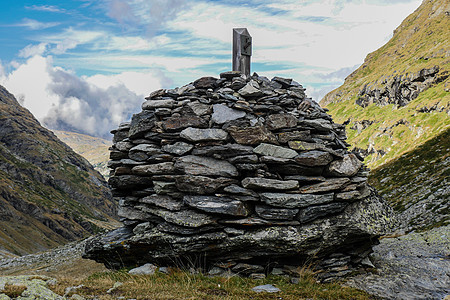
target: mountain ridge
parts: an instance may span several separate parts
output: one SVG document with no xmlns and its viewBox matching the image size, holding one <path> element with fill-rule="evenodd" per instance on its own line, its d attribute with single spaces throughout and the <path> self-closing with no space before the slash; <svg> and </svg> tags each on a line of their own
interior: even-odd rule
<svg viewBox="0 0 450 300">
<path fill-rule="evenodd" d="M 347 77 L 343 85 L 329 93 L 322 99 L 321 104 L 329 109 L 336 122 L 348 124 L 348 140 L 363 157 L 370 167 L 377 167 L 411 150 L 449 128 L 450 124 L 450 81 L 449 76 L 450 66 L 450 3 L 446 0 L 425 0 L 418 9 L 408 16 L 394 32 L 393 37 L 382 47 L 368 55 L 362 65 Z"/>
<path fill-rule="evenodd" d="M 0 209 L 1 213 L 0 225 L 3 230 L 0 233 L 0 251 L 20 255 L 46 249 L 87 236 L 104 228 L 110 228 L 115 226 L 116 205 L 112 200 L 109 189 L 101 175 L 92 168 L 86 159 L 76 154 L 50 131 L 42 127 L 30 112 L 21 106 L 12 94 L 0 85 Z"/>
</svg>

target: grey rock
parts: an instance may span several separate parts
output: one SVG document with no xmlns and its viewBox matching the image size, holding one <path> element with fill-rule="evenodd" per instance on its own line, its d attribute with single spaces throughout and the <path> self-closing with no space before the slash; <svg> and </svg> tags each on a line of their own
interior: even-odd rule
<svg viewBox="0 0 450 300">
<path fill-rule="evenodd" d="M 205 104 L 198 101 L 196 101 L 188 103 L 188 105 L 197 116 L 202 116 L 208 114 L 210 114 L 212 110 L 211 105 Z"/>
<path fill-rule="evenodd" d="M 189 128 L 196 127 L 203 128 L 207 127 L 207 120 L 197 116 L 189 115 L 187 116 L 179 116 L 177 117 L 173 116 L 165 120 L 160 122 L 160 123 L 162 127 L 165 131 L 177 131 L 184 128 Z"/>
<path fill-rule="evenodd" d="M 134 275 L 154 275 L 158 267 L 150 263 L 148 263 L 146 264 L 136 268 L 131 269 L 128 273 Z"/>
<path fill-rule="evenodd" d="M 149 222 L 145 222 L 137 225 L 133 228 L 133 232 L 135 235 L 144 234 L 146 232 L 147 232 L 153 228 L 155 226 L 151 223 Z"/>
<path fill-rule="evenodd" d="M 259 178 L 257 177 L 255 178 L 248 177 L 243 179 L 241 183 L 244 188 L 253 189 L 285 190 L 289 190 L 298 188 L 300 186 L 299 185 L 298 181 L 292 180 L 279 180 L 264 178 Z"/>
<path fill-rule="evenodd" d="M 239 90 L 238 91 L 239 94 L 245 98 L 251 98 L 260 96 L 263 94 L 261 90 L 260 91 L 259 86 L 255 81 L 251 81 L 244 86 L 244 87 Z"/>
<path fill-rule="evenodd" d="M 234 120 L 245 117 L 246 115 L 247 114 L 243 111 L 234 109 L 222 104 L 214 104 L 213 107 L 213 111 L 214 111 L 212 115 L 211 120 L 217 124 L 221 124 Z"/>
<path fill-rule="evenodd" d="M 184 236 L 195 235 L 200 234 L 208 232 L 217 231 L 224 227 L 216 224 L 207 225 L 198 227 L 189 227 L 181 226 L 166 222 L 162 222 L 164 223 L 159 223 L 156 228 L 160 231 L 177 235 L 186 235 Z"/>
<path fill-rule="evenodd" d="M 202 176 L 198 176 L 186 175 L 184 176 L 178 176 L 175 181 L 177 189 L 183 192 L 187 192 L 190 194 L 211 194 L 215 192 L 219 189 L 229 185 L 237 181 L 232 179 L 221 177 L 217 178 L 213 178 Z"/>
<path fill-rule="evenodd" d="M 173 174 L 175 170 L 174 163 L 170 162 L 162 162 L 164 163 L 160 163 L 149 165 L 142 165 L 136 166 L 132 168 L 132 173 L 138 175 L 147 176 L 159 174 Z"/>
<path fill-rule="evenodd" d="M 348 203 L 329 203 L 327 204 L 315 206 L 310 206 L 304 209 L 301 209 L 296 219 L 302 223 L 306 223 L 325 216 L 330 214 L 334 214 L 340 212 L 346 208 L 347 204 Z"/>
<path fill-rule="evenodd" d="M 266 204 L 278 207 L 289 208 L 300 208 L 309 206 L 313 205 L 317 205 L 332 202 L 334 199 L 334 193 L 322 194 L 297 194 L 275 193 L 260 193 L 261 198 Z"/>
<path fill-rule="evenodd" d="M 299 209 L 295 209 L 279 208 L 273 207 L 266 205 L 256 205 L 255 207 L 255 211 L 258 216 L 265 219 L 272 220 L 293 220 L 296 215 L 299 211 Z"/>
<path fill-rule="evenodd" d="M 215 219 L 208 215 L 191 210 L 170 211 L 163 209 L 146 207 L 142 209 L 148 213 L 155 215 L 162 218 L 166 221 L 180 226 L 191 227 L 197 228 L 206 225 L 215 224 Z"/>
<path fill-rule="evenodd" d="M 231 126 L 227 128 L 227 130 L 235 141 L 240 144 L 247 145 L 256 145 L 262 143 L 271 143 L 276 144 L 278 143 L 275 135 L 271 132 L 264 126 L 244 127 Z"/>
<path fill-rule="evenodd" d="M 297 221 L 277 220 L 268 220 L 258 217 L 247 217 L 249 218 L 237 219 L 222 219 L 218 221 L 219 223 L 227 225 L 243 226 L 247 227 L 252 226 L 258 227 L 263 226 L 296 226 L 301 224 Z"/>
<path fill-rule="evenodd" d="M 267 285 L 262 285 L 252 288 L 252 291 L 259 293 L 263 292 L 272 293 L 277 293 L 282 291 L 278 288 L 270 284 L 265 284 Z"/>
<path fill-rule="evenodd" d="M 293 158 L 297 156 L 298 154 L 297 152 L 291 149 L 286 148 L 279 146 L 263 143 L 262 143 L 256 147 L 253 151 L 258 154 L 266 156 L 270 156 L 282 158 Z"/>
<path fill-rule="evenodd" d="M 308 151 L 300 153 L 299 155 L 295 157 L 295 162 L 301 165 L 313 167 L 316 166 L 325 166 L 329 164 L 329 163 L 333 161 L 333 159 L 332 155 L 327 152 L 312 150 L 314 151 Z"/>
<path fill-rule="evenodd" d="M 149 131 L 155 127 L 155 116 L 153 112 L 145 110 L 137 114 L 134 114 L 130 123 L 129 138 L 136 138 L 144 136 L 144 134 L 148 131 Z"/>
<path fill-rule="evenodd" d="M 211 141 L 224 141 L 228 139 L 228 133 L 225 131 L 221 129 L 202 129 L 190 127 L 187 128 L 180 132 L 180 137 L 190 141 L 192 142 Z"/>
<path fill-rule="evenodd" d="M 318 193 L 331 191 L 340 189 L 350 183 L 350 179 L 346 178 L 329 178 L 322 182 L 315 184 L 307 186 L 301 187 L 299 191 L 302 193 Z"/>
<path fill-rule="evenodd" d="M 224 145 L 199 147 L 198 147 L 191 152 L 195 155 L 206 156 L 212 156 L 216 158 L 225 159 L 232 157 L 240 156 L 245 155 L 249 155 L 253 153 L 253 147 L 236 144 L 228 144 Z"/>
<path fill-rule="evenodd" d="M 236 273 L 241 274 L 259 273 L 264 272 L 264 267 L 260 265 L 249 264 L 245 263 L 239 263 L 233 267 L 232 270 L 232 271 Z"/>
<path fill-rule="evenodd" d="M 297 118 L 294 116 L 290 114 L 275 114 L 267 116 L 265 123 L 269 130 L 275 130 L 285 128 L 289 128 L 296 127 L 297 125 Z"/>
<path fill-rule="evenodd" d="M 165 195 L 150 195 L 139 199 L 140 204 L 141 203 L 149 204 L 161 207 L 171 211 L 178 211 L 184 208 L 184 203 L 180 200 L 173 199 L 172 197 Z"/>
<path fill-rule="evenodd" d="M 172 108 L 176 102 L 175 100 L 171 99 L 168 99 L 164 100 L 149 100 L 145 101 L 142 105 L 142 109 L 145 110 L 150 110 L 160 108 Z"/>
<path fill-rule="evenodd" d="M 175 163 L 175 168 L 182 170 L 185 174 L 194 175 L 207 175 L 218 176 L 233 177 L 238 175 L 238 170 L 231 164 L 229 162 L 208 157 L 205 157 L 190 155 L 184 157 L 178 158 Z"/>
<path fill-rule="evenodd" d="M 358 172 L 362 165 L 361 161 L 353 154 L 351 153 L 346 155 L 345 155 L 343 159 L 333 161 L 329 166 L 327 170 L 330 175 L 341 177 L 349 177 L 354 176 Z"/>
<path fill-rule="evenodd" d="M 178 155 L 183 155 L 187 153 L 193 149 L 193 145 L 183 142 L 176 142 L 176 143 L 168 145 L 164 145 L 162 148 L 163 151 L 173 154 Z"/>
<path fill-rule="evenodd" d="M 322 119 L 314 119 L 308 120 L 310 119 L 305 119 L 301 121 L 298 124 L 312 127 L 320 131 L 324 131 L 327 132 L 332 130 L 333 129 L 332 124 L 330 121 Z"/>
<path fill-rule="evenodd" d="M 225 214 L 235 216 L 247 216 L 250 212 L 246 206 L 243 202 L 231 199 L 226 197 L 206 196 L 190 196 L 188 195 L 183 198 L 184 202 L 193 207 L 206 212 L 212 213 Z"/>
<path fill-rule="evenodd" d="M 306 130 L 302 131 L 294 131 L 282 132 L 277 134 L 278 140 L 281 143 L 287 143 L 294 140 L 299 141 L 311 141 L 311 137 L 310 130 Z"/>
</svg>

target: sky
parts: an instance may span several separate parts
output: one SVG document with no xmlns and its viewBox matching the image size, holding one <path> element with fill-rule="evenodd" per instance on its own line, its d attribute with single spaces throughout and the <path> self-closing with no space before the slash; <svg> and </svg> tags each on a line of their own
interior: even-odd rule
<svg viewBox="0 0 450 300">
<path fill-rule="evenodd" d="M 362 64 L 367 54 L 376 50 L 390 39 L 395 28 L 421 4 L 421 0 L 248 0 L 109 0 L 33 1 L 9 0 L 0 13 L 0 83 L 10 91 L 24 107 L 28 108 L 43 125 L 51 129 L 69 130 L 110 139 L 110 131 L 139 111 L 146 95 L 160 88 L 173 88 L 187 84 L 203 76 L 219 77 L 219 73 L 231 70 L 232 28 L 246 27 L 252 37 L 253 43 L 251 71 L 270 78 L 277 76 L 292 78 L 306 87 L 306 94 L 318 102 L 328 92 L 341 85 L 349 74 Z"/>
</svg>

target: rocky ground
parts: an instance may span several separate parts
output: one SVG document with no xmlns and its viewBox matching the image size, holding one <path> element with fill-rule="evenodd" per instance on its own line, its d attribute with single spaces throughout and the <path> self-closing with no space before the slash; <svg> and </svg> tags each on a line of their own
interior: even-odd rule
<svg viewBox="0 0 450 300">
<path fill-rule="evenodd" d="M 355 276 L 347 280 L 346 285 L 361 289 L 381 299 L 450 299 L 450 226 L 444 226 L 424 232 L 414 232 L 403 236 L 383 238 L 379 245 L 375 246 L 371 259 L 376 268 L 370 273 Z M 53 250 L 36 254 L 13 258 L 0 258 L 0 281 L 0 288 L 8 280 L 24 282 L 30 282 L 32 288 L 51 285 L 52 281 L 47 276 L 65 269 L 69 276 L 74 265 L 87 264 L 90 271 L 98 271 L 105 270 L 104 267 L 89 260 L 82 260 L 81 257 L 86 241 L 72 243 Z M 40 278 L 18 276 L 24 274 L 40 275 Z M 32 296 L 32 291 L 27 292 Z M 0 293 L 0 299 L 4 299 Z"/>
</svg>

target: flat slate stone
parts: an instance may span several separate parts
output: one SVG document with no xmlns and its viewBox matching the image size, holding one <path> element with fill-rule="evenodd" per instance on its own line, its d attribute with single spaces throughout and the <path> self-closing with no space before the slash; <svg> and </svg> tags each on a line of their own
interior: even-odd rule
<svg viewBox="0 0 450 300">
<path fill-rule="evenodd" d="M 185 154 L 192 150 L 194 147 L 193 145 L 183 142 L 176 142 L 176 143 L 168 145 L 164 145 L 162 148 L 163 151 L 166 152 L 177 155 L 181 155 L 180 156 Z"/>
<path fill-rule="evenodd" d="M 180 132 L 180 137 L 190 141 L 192 142 L 213 141 L 224 141 L 228 139 L 228 133 L 225 131 L 221 129 L 210 129 L 212 128 L 206 129 L 202 129 L 190 127 L 189 127 Z"/>
<path fill-rule="evenodd" d="M 238 181 L 228 178 L 221 177 L 217 178 L 213 178 L 202 176 L 183 175 L 185 176 L 178 176 L 175 181 L 177 189 L 183 192 L 186 192 L 194 194 L 211 194 L 215 192 L 221 188 L 237 182 Z"/>
<path fill-rule="evenodd" d="M 178 211 L 182 209 L 185 206 L 183 202 L 179 200 L 173 199 L 172 197 L 165 195 L 150 195 L 145 197 L 138 200 L 141 203 L 149 204 L 161 207 L 171 211 Z"/>
<path fill-rule="evenodd" d="M 224 192 L 226 192 L 232 194 L 242 195 L 258 197 L 260 196 L 255 192 L 249 189 L 244 188 L 239 186 L 235 184 L 233 184 L 224 188 Z"/>
<path fill-rule="evenodd" d="M 251 189 L 259 189 L 282 190 L 288 190 L 295 189 L 299 187 L 298 181 L 292 180 L 280 180 L 264 178 L 257 177 L 251 178 L 253 177 L 248 177 L 243 179 L 241 183 L 244 188 Z"/>
<path fill-rule="evenodd" d="M 340 189 L 347 185 L 351 182 L 349 178 L 329 178 L 331 179 L 327 179 L 323 182 L 322 182 L 312 185 L 301 187 L 299 191 L 302 193 L 318 193 L 331 191 Z"/>
<path fill-rule="evenodd" d="M 165 209 L 144 207 L 143 210 L 146 212 L 162 218 L 166 221 L 173 224 L 181 226 L 189 227 L 193 227 L 195 228 L 216 223 L 215 219 L 211 216 L 191 210 L 171 211 L 165 210 Z"/>
<path fill-rule="evenodd" d="M 145 110 L 150 110 L 160 108 L 172 108 L 176 102 L 175 100 L 171 99 L 168 99 L 164 100 L 149 100 L 145 101 L 142 105 L 142 109 Z"/>
<path fill-rule="evenodd" d="M 235 216 L 247 216 L 250 212 L 246 205 L 242 202 L 225 197 L 209 196 L 193 196 L 187 195 L 183 197 L 184 202 L 190 206 L 209 213 L 214 213 L 230 215 Z"/>
<path fill-rule="evenodd" d="M 234 109 L 222 104 L 214 104 L 213 107 L 213 113 L 211 119 L 214 123 L 219 124 L 223 124 L 230 121 L 245 117 L 247 114 L 243 111 Z"/>
<path fill-rule="evenodd" d="M 278 208 L 266 205 L 256 205 L 255 207 L 255 211 L 258 216 L 269 220 L 293 220 L 296 215 L 299 211 L 299 209 Z"/>
<path fill-rule="evenodd" d="M 306 142 L 305 141 L 301 141 L 293 140 L 294 141 L 289 141 L 288 144 L 289 148 L 299 151 L 317 150 L 324 149 L 325 147 L 323 144 Z"/>
<path fill-rule="evenodd" d="M 166 232 L 178 235 L 194 235 L 201 234 L 207 232 L 215 231 L 219 230 L 224 227 L 217 224 L 203 226 L 194 228 L 181 226 L 166 222 L 165 222 L 158 224 L 156 228 L 160 231 L 165 232 Z"/>
<path fill-rule="evenodd" d="M 239 71 L 229 71 L 221 73 L 220 74 L 220 78 L 224 78 L 228 80 L 231 80 L 236 77 L 239 77 L 243 74 Z"/>
<path fill-rule="evenodd" d="M 193 101 L 195 102 L 189 102 L 187 105 L 191 108 L 195 115 L 200 116 L 207 115 L 205 114 L 210 114 L 212 110 L 211 105 L 205 104 L 198 101 Z"/>
<path fill-rule="evenodd" d="M 277 134 L 278 138 L 278 141 L 281 143 L 287 143 L 290 141 L 296 140 L 305 141 L 311 141 L 311 139 L 310 130 L 306 130 L 304 131 L 300 131 L 282 132 Z"/>
<path fill-rule="evenodd" d="M 333 156 L 327 152 L 314 150 L 312 151 L 308 151 L 300 153 L 299 155 L 295 157 L 295 162 L 301 165 L 313 167 L 318 166 L 325 166 L 329 164 L 329 163 L 333 161 Z"/>
<path fill-rule="evenodd" d="M 132 173 L 138 175 L 146 176 L 146 175 L 167 174 L 173 174 L 175 170 L 174 165 L 174 163 L 170 162 L 162 162 L 164 163 L 160 163 L 148 165 L 142 165 L 136 166 L 132 168 Z"/>
<path fill-rule="evenodd" d="M 302 223 L 306 223 L 325 216 L 327 215 L 334 214 L 340 212 L 346 208 L 347 204 L 348 203 L 329 203 L 327 204 L 315 206 L 311 206 L 300 210 L 299 214 L 296 219 L 300 222 Z"/>
<path fill-rule="evenodd" d="M 296 127 L 297 125 L 297 118 L 294 116 L 290 114 L 275 114 L 267 116 L 265 123 L 269 130 L 275 130 L 285 128 L 289 128 Z"/>
<path fill-rule="evenodd" d="M 201 78 L 196 80 L 193 84 L 197 89 L 203 89 L 214 88 L 216 87 L 216 83 L 218 79 L 213 77 L 203 77 Z"/>
<path fill-rule="evenodd" d="M 329 166 L 327 170 L 328 173 L 334 176 L 341 177 L 349 177 L 354 176 L 358 172 L 362 165 L 361 161 L 353 154 L 351 153 L 346 155 L 345 155 L 343 159 L 333 161 Z"/>
<path fill-rule="evenodd" d="M 199 147 L 193 150 L 192 153 L 193 155 L 208 156 L 213 156 L 217 158 L 227 159 L 227 158 L 245 155 L 253 154 L 253 147 L 236 144 L 227 144 L 225 145 L 211 146 Z"/>
<path fill-rule="evenodd" d="M 265 284 L 267 285 L 262 285 L 252 288 L 252 291 L 259 293 L 264 292 L 270 293 L 274 293 L 281 292 L 281 290 L 279 288 L 275 287 L 274 286 L 270 284 Z"/>
<path fill-rule="evenodd" d="M 305 119 L 301 121 L 300 120 L 300 125 L 303 125 L 310 126 L 320 131 L 324 131 L 327 132 L 332 130 L 333 129 L 332 124 L 331 122 L 323 119 Z"/>
<path fill-rule="evenodd" d="M 298 194 L 276 193 L 260 193 L 261 198 L 266 204 L 278 207 L 289 208 L 298 208 L 307 207 L 313 205 L 317 205 L 332 202 L 334 199 L 334 193 L 322 194 Z"/>
<path fill-rule="evenodd" d="M 247 217 L 249 218 L 237 219 L 222 219 L 218 221 L 219 223 L 227 225 L 248 226 L 294 226 L 299 225 L 301 224 L 297 221 L 273 220 L 266 220 L 262 218 L 258 217 Z"/>
<path fill-rule="evenodd" d="M 243 128 L 235 126 L 231 126 L 227 128 L 227 130 L 235 141 L 240 144 L 247 145 L 254 145 L 262 143 L 267 143 L 278 144 L 277 137 L 264 126 L 246 127 Z"/>
<path fill-rule="evenodd" d="M 184 128 L 193 127 L 207 127 L 208 123 L 206 120 L 198 116 L 184 116 L 182 117 L 173 117 L 169 118 L 164 121 L 161 122 L 164 129 L 164 130 L 171 131 L 177 131 Z"/>
<path fill-rule="evenodd" d="M 299 154 L 295 151 L 284 147 L 263 143 L 262 143 L 256 147 L 253 151 L 258 154 L 266 156 L 270 156 L 282 158 L 293 158 L 297 156 Z"/>
<path fill-rule="evenodd" d="M 255 82 L 253 81 L 251 81 L 244 86 L 244 87 L 239 90 L 238 91 L 239 94 L 245 98 L 249 98 L 261 96 L 263 95 L 263 92 L 259 89 L 259 85 Z"/>
<path fill-rule="evenodd" d="M 131 139 L 143 136 L 147 132 L 154 128 L 155 126 L 155 116 L 154 112 L 153 112 L 145 110 L 141 112 L 133 115 L 130 125 L 130 129 L 128 135 Z"/>
<path fill-rule="evenodd" d="M 208 157 L 204 157 L 192 155 L 187 156 L 178 158 L 175 163 L 175 168 L 182 170 L 185 174 L 192 175 L 206 175 L 230 177 L 238 176 L 238 171 L 235 166 L 226 161 L 212 158 Z"/>
</svg>

